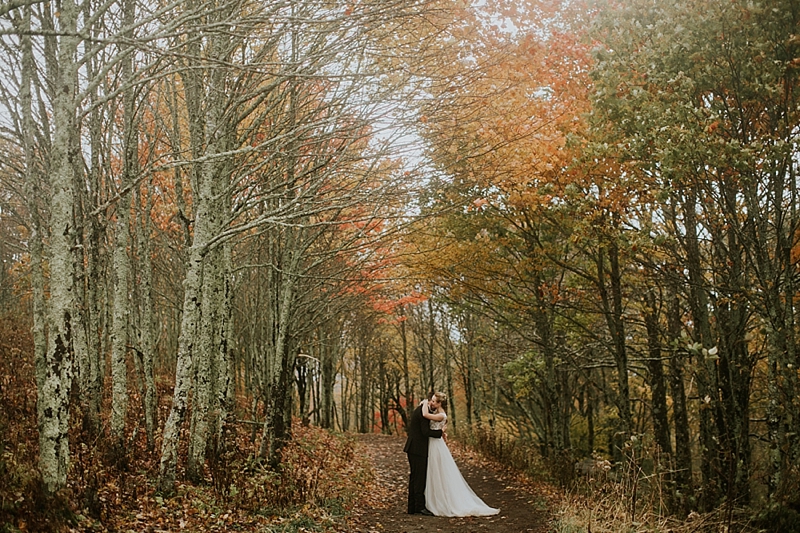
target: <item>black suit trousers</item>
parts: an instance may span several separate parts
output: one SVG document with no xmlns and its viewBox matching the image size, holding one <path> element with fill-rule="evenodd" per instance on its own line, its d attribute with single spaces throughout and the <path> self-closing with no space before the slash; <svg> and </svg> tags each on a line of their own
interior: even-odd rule
<svg viewBox="0 0 800 533">
<path fill-rule="evenodd" d="M 412 454 L 407 454 L 410 467 L 410 472 L 408 490 L 408 514 L 414 514 L 426 508 L 425 498 L 425 494 L 428 460 L 427 456 L 423 456 Z"/>
</svg>

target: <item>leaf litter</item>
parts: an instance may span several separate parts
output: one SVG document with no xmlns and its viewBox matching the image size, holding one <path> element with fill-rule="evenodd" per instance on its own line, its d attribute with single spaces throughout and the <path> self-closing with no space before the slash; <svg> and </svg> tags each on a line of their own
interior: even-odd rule
<svg viewBox="0 0 800 533">
<path fill-rule="evenodd" d="M 487 460 L 479 454 L 466 449 L 451 440 L 448 444 L 463 475 L 474 491 L 490 506 L 500 508 L 499 515 L 488 517 L 431 517 L 406 514 L 408 469 L 407 456 L 403 451 L 405 437 L 369 434 L 359 436 L 358 443 L 362 454 L 368 456 L 374 469 L 374 480 L 366 486 L 363 495 L 355 504 L 349 519 L 352 533 L 486 533 L 545 533 L 549 530 L 554 491 L 551 487 L 535 483 L 506 469 L 501 465 Z"/>
</svg>

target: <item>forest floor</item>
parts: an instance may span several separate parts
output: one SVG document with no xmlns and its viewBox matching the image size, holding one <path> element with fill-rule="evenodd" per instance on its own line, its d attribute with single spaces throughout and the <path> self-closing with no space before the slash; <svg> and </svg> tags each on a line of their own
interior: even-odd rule
<svg viewBox="0 0 800 533">
<path fill-rule="evenodd" d="M 449 445 L 462 474 L 473 489 L 488 505 L 500 509 L 500 513 L 496 516 L 456 518 L 410 515 L 406 514 L 407 498 L 407 482 L 409 471 L 407 457 L 403 450 L 405 437 L 370 434 L 357 437 L 362 451 L 369 456 L 375 469 L 376 479 L 374 486 L 367 487 L 352 513 L 350 523 L 353 532 L 364 533 L 524 533 L 545 533 L 550 531 L 551 506 L 553 491 L 547 487 L 527 482 L 507 471 L 500 465 L 492 463 L 451 441 Z"/>
</svg>

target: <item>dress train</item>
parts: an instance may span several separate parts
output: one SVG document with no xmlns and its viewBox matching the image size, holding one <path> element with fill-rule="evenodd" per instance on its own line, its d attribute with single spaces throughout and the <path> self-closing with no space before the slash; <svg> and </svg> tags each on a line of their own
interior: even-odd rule
<svg viewBox="0 0 800 533">
<path fill-rule="evenodd" d="M 434 515 L 452 517 L 475 516 L 488 516 L 498 514 L 500 510 L 488 506 L 479 498 L 467 483 L 457 466 L 445 441 L 439 438 L 430 438 L 425 496 L 426 506 Z"/>
</svg>

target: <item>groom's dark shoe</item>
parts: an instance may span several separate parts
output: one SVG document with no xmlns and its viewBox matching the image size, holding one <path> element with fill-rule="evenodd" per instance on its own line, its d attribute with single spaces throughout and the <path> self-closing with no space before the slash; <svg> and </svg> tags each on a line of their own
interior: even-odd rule
<svg viewBox="0 0 800 533">
<path fill-rule="evenodd" d="M 421 510 L 416 512 L 415 514 L 417 514 L 427 516 L 434 516 L 434 515 L 431 511 L 426 508 L 424 508 Z"/>
</svg>

